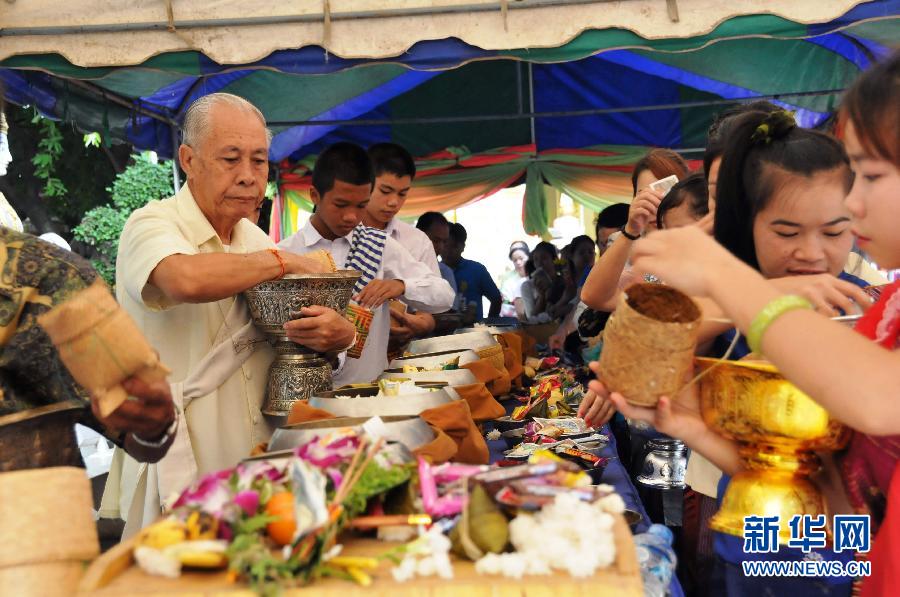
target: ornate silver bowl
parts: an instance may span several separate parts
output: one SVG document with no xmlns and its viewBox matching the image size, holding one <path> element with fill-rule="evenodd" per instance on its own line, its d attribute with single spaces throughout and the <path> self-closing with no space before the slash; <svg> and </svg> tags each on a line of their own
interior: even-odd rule
<svg viewBox="0 0 900 597">
<path fill-rule="evenodd" d="M 265 401 L 262 411 L 268 415 L 282 416 L 287 415 L 295 401 L 308 398 L 315 392 L 326 391 L 332 388 L 331 367 L 322 354 L 288 340 L 283 326 L 287 322 L 301 317 L 300 310 L 304 307 L 321 305 L 342 313 L 346 310 L 354 286 L 361 274 L 354 270 L 343 270 L 331 273 L 291 275 L 281 279 L 261 283 L 244 292 L 254 324 L 267 335 L 276 352 L 276 356 L 270 368 Z"/>
</svg>

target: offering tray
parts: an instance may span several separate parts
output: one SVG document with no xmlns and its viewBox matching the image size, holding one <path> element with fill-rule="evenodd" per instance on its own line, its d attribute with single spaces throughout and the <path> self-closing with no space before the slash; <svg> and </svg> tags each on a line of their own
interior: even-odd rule
<svg viewBox="0 0 900 597">
<path fill-rule="evenodd" d="M 373 584 L 367 588 L 337 578 L 321 578 L 310 586 L 285 589 L 284 597 L 370 597 L 374 595 L 389 595 L 393 597 L 414 597 L 448 595 L 464 595 L 468 597 L 489 597 L 508 594 L 520 597 L 545 597 L 549 595 L 585 595 L 607 594 L 628 597 L 643 597 L 644 593 L 632 534 L 623 515 L 614 515 L 613 535 L 616 548 L 616 559 L 612 565 L 587 578 L 574 578 L 564 573 L 547 576 L 526 576 L 519 580 L 479 575 L 473 563 L 451 556 L 454 572 L 454 579 L 444 580 L 437 577 L 417 578 L 404 583 L 395 582 L 390 572 L 391 564 L 387 559 L 382 559 L 378 569 L 372 572 Z M 249 586 L 229 581 L 227 571 L 198 572 L 186 571 L 178 580 L 146 575 L 133 562 L 132 554 L 134 541 L 130 540 L 118 545 L 95 560 L 87 570 L 79 587 L 78 595 L 95 597 L 129 595 L 179 597 L 216 597 L 231 596 L 250 597 L 254 595 Z M 377 557 L 400 545 L 346 534 L 339 540 L 344 546 L 341 556 Z"/>
</svg>

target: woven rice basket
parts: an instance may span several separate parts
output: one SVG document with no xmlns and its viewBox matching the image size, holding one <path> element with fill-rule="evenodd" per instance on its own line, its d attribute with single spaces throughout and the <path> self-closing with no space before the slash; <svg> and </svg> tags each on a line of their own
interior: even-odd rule
<svg viewBox="0 0 900 597">
<path fill-rule="evenodd" d="M 99 553 L 99 544 L 92 512 L 92 495 L 89 481 L 84 470 L 72 467 L 54 467 L 40 469 L 17 471 L 0 474 L 0 527 L 4 536 L 16 539 L 0 542 L 0 587 L 16 586 L 16 595 L 73 594 L 86 561 L 94 559 Z"/>
<path fill-rule="evenodd" d="M 0 586 L 8 589 L 15 588 L 10 594 L 19 597 L 69 597 L 75 593 L 86 566 L 83 561 L 60 561 L 25 565 L 7 568 L 0 568 Z"/>
<path fill-rule="evenodd" d="M 504 372 L 506 371 L 503 350 L 502 346 L 498 343 L 485 348 L 478 349 L 476 352 L 480 358 L 490 361 L 499 371 Z"/>
<path fill-rule="evenodd" d="M 699 307 L 686 295 L 670 287 L 657 284 L 637 284 L 628 288 L 621 298 L 604 331 L 604 343 L 600 358 L 600 379 L 609 390 L 621 393 L 630 403 L 643 406 L 655 406 L 662 395 L 673 397 L 682 387 L 692 370 L 701 314 Z M 648 299 L 656 300 L 656 307 L 664 306 L 664 312 L 659 319 L 647 316 L 632 307 L 629 300 Z"/>
</svg>

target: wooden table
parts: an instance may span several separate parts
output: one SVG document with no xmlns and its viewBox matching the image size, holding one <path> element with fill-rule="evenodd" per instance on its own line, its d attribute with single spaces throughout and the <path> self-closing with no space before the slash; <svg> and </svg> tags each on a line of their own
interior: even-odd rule
<svg viewBox="0 0 900 597">
<path fill-rule="evenodd" d="M 374 572 L 372 586 L 365 588 L 341 579 L 324 578 L 307 587 L 284 591 L 286 596 L 364 597 L 376 594 L 394 597 L 594 597 L 598 595 L 622 595 L 643 597 L 643 590 L 631 533 L 623 517 L 617 515 L 614 530 L 617 552 L 616 563 L 587 579 L 575 579 L 563 571 L 551 576 L 527 576 L 520 580 L 476 574 L 473 562 L 454 559 L 454 579 L 446 581 L 435 577 L 413 579 L 405 583 L 396 583 L 390 573 L 391 563 L 386 561 Z M 131 555 L 132 543 L 126 542 L 112 549 L 93 562 L 80 583 L 78 595 L 87 596 L 137 595 L 141 596 L 160 595 L 181 597 L 250 596 L 254 594 L 246 585 L 228 583 L 225 572 L 185 572 L 178 580 L 147 575 L 134 565 Z M 343 555 L 373 556 L 383 553 L 397 545 L 369 539 L 350 538 L 345 541 Z"/>
</svg>

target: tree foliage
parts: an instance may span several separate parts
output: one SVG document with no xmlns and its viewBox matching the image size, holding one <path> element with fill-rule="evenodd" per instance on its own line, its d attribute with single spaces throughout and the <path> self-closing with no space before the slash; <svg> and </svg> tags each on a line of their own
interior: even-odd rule
<svg viewBox="0 0 900 597">
<path fill-rule="evenodd" d="M 94 248 L 95 256 L 92 260 L 92 264 L 106 281 L 112 286 L 115 281 L 115 263 L 121 232 L 129 215 L 135 210 L 145 205 L 150 201 L 164 198 L 173 195 L 173 179 L 171 162 L 156 163 L 149 151 L 135 156 L 134 162 L 118 175 L 112 185 L 106 189 L 111 195 L 112 205 L 104 205 L 94 208 L 87 212 L 79 225 L 73 230 L 75 238 Z"/>
<path fill-rule="evenodd" d="M 9 122 L 9 142 L 13 159 L 6 177 L 0 178 L 0 192 L 4 193 L 23 220 L 28 218 L 35 233 L 54 231 L 67 236 L 67 232 L 81 221 L 86 212 L 96 206 L 109 203 L 110 198 L 105 189 L 113 183 L 117 172 L 123 169 L 131 153 L 131 146 L 123 144 L 115 144 L 109 147 L 101 146 L 98 135 L 78 131 L 72 123 L 56 122 L 38 116 L 33 108 L 7 104 L 6 111 Z"/>
</svg>

